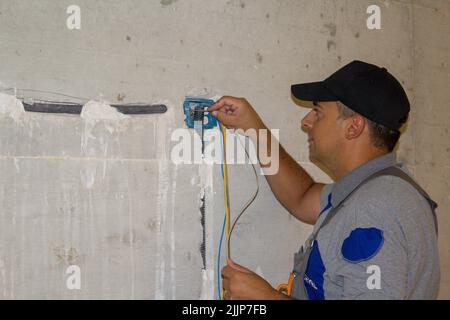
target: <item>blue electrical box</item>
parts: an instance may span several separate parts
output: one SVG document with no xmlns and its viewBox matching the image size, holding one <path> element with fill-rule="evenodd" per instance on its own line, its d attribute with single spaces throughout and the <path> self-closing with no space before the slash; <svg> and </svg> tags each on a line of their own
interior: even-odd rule
<svg viewBox="0 0 450 320">
<path fill-rule="evenodd" d="M 187 97 L 183 104 L 183 109 L 185 116 L 185 121 L 188 128 L 194 128 L 194 121 L 199 120 L 198 116 L 203 117 L 203 129 L 211 129 L 217 126 L 217 120 L 213 117 L 211 113 L 204 110 L 214 104 L 214 101 L 210 99 L 191 97 Z"/>
</svg>

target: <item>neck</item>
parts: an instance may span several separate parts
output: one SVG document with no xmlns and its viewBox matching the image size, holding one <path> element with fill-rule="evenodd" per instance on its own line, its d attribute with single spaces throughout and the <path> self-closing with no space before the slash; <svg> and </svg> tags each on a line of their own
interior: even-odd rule
<svg viewBox="0 0 450 320">
<path fill-rule="evenodd" d="M 376 148 L 372 148 L 369 150 L 351 150 L 351 152 L 341 154 L 335 159 L 334 159 L 333 163 L 328 166 L 330 170 L 333 174 L 335 181 L 338 181 L 355 169 L 367 162 L 379 157 L 388 153 L 387 151 Z"/>
</svg>

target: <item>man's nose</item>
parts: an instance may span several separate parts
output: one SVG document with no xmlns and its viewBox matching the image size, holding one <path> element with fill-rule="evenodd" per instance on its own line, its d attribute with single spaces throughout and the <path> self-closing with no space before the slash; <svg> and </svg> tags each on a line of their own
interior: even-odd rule
<svg viewBox="0 0 450 320">
<path fill-rule="evenodd" d="M 313 111 L 311 111 L 302 119 L 301 124 L 301 128 L 304 132 L 308 132 L 312 128 L 313 124 L 313 119 L 312 115 Z"/>
</svg>

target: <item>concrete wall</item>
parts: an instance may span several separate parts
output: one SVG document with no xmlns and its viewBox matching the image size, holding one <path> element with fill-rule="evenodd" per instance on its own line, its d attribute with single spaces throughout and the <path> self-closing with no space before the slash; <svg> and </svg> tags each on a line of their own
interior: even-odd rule
<svg viewBox="0 0 450 320">
<path fill-rule="evenodd" d="M 412 116 L 398 152 L 398 159 L 405 162 L 439 203 L 440 241 L 442 272 L 441 298 L 450 298 L 449 251 L 449 194 L 450 166 L 448 92 L 450 60 L 450 3 L 444 0 L 410 1 L 215 0 L 167 1 L 24 1 L 0 0 L 0 84 L 3 93 L 14 94 L 9 88 L 17 88 L 17 96 L 48 100 L 85 102 L 101 98 L 112 103 L 147 102 L 165 102 L 170 110 L 164 115 L 134 116 L 126 119 L 104 120 L 69 116 L 22 113 L 0 108 L 0 298 L 60 298 L 211 299 L 216 297 L 216 249 L 223 217 L 222 188 L 219 165 L 174 165 L 170 159 L 172 131 L 184 126 L 181 108 L 185 93 L 190 89 L 209 88 L 217 95 L 228 94 L 247 97 L 271 128 L 281 128 L 280 139 L 287 150 L 319 180 L 330 183 L 329 178 L 308 160 L 306 137 L 299 129 L 299 122 L 308 110 L 294 106 L 290 98 L 290 84 L 321 79 L 351 60 L 362 59 L 385 66 L 402 81 L 412 101 Z M 293 253 L 312 229 L 295 220 L 277 203 L 264 180 L 260 178 L 261 188 L 258 198 L 237 227 L 232 245 L 234 259 L 263 275 L 274 285 L 285 280 L 291 267 Z M 230 166 L 232 212 L 236 212 L 254 192 L 251 166 Z M 203 191 L 206 196 L 206 271 L 203 266 L 199 248 L 202 238 L 199 207 Z M 382 30 L 368 30 L 366 8 L 376 3 L 382 8 Z M 81 30 L 68 30 L 66 9 L 72 3 L 81 7 Z M 82 286 L 80 290 L 68 290 L 66 268 L 77 264 L 81 271 Z"/>
</svg>

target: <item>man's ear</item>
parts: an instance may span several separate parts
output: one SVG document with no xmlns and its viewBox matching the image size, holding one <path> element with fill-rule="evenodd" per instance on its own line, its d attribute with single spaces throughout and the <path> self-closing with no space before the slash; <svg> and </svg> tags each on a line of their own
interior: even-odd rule
<svg viewBox="0 0 450 320">
<path fill-rule="evenodd" d="M 359 115 L 354 115 L 347 119 L 346 119 L 348 122 L 345 129 L 345 137 L 350 140 L 358 138 L 364 131 L 366 124 L 365 118 Z"/>
</svg>

